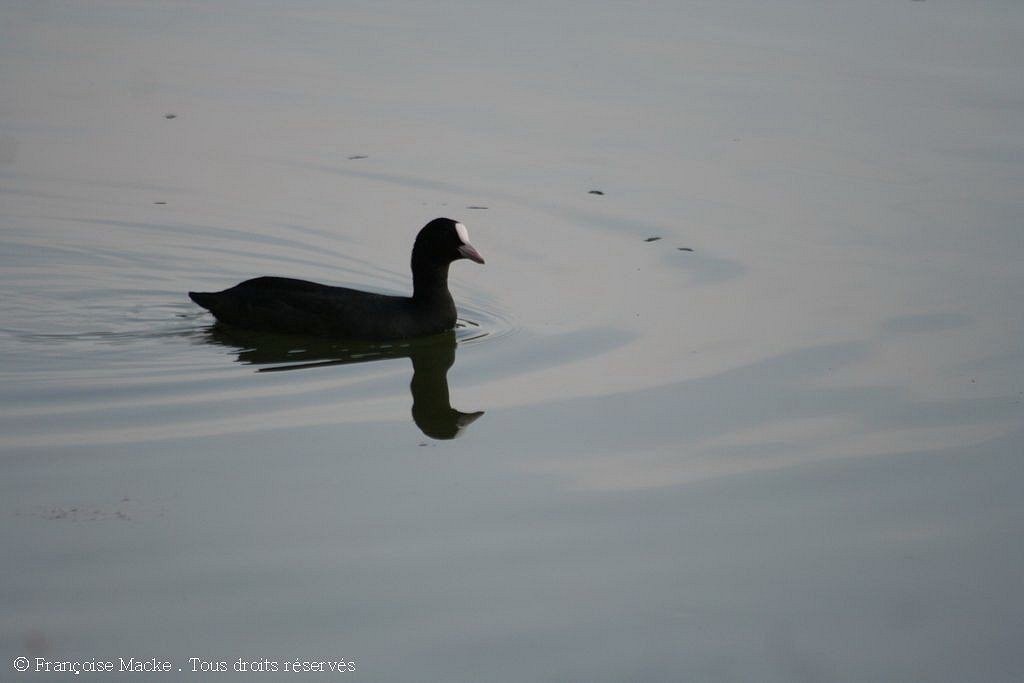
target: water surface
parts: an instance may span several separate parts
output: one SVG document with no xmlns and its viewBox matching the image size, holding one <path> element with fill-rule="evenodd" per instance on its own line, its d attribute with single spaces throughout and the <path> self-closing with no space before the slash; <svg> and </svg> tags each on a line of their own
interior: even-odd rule
<svg viewBox="0 0 1024 683">
<path fill-rule="evenodd" d="M 1024 127 L 1024 9 L 1013 3 L 867 2 L 836 6 L 788 0 L 773 3 L 537 4 L 409 3 L 4 3 L 0 14 L 0 333 L 0 643 L 7 679 L 13 657 L 207 659 L 353 659 L 352 680 L 551 681 L 1018 681 L 1022 669 L 1024 435 Z M 184 295 L 268 273 L 396 293 L 409 292 L 408 255 L 417 228 L 441 214 L 464 220 L 488 265 L 454 264 L 451 281 L 462 325 L 449 336 L 380 346 L 251 335 L 220 329 Z"/>
</svg>

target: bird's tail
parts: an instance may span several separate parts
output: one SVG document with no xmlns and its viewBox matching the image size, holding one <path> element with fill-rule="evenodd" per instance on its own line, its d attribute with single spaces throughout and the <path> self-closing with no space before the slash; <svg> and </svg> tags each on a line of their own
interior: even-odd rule
<svg viewBox="0 0 1024 683">
<path fill-rule="evenodd" d="M 192 301 L 210 311 L 214 303 L 215 294 L 210 292 L 188 292 L 188 295 Z"/>
</svg>

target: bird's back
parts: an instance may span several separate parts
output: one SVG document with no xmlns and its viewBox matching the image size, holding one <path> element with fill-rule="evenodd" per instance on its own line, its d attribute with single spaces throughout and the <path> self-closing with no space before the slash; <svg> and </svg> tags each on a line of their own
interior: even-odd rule
<svg viewBox="0 0 1024 683">
<path fill-rule="evenodd" d="M 217 293 L 189 292 L 190 299 L 208 310 L 221 322 L 249 329 L 359 339 L 389 339 L 422 335 L 449 329 L 455 320 L 448 321 L 448 315 L 439 316 L 416 305 L 412 298 L 368 292 L 282 277 L 258 277 Z"/>
</svg>

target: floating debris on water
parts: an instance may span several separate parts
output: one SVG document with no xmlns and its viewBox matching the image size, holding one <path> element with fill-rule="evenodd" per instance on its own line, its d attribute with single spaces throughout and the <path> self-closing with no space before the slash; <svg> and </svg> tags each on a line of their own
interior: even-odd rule
<svg viewBox="0 0 1024 683">
<path fill-rule="evenodd" d="M 367 155 L 352 155 L 347 157 L 350 160 L 357 160 L 369 158 L 368 157 Z"/>
<path fill-rule="evenodd" d="M 644 240 L 646 242 L 653 242 L 662 239 L 660 236 L 651 236 L 653 237 L 649 237 Z"/>
<path fill-rule="evenodd" d="M 693 248 L 685 247 L 677 247 L 677 250 L 682 251 L 689 252 L 693 252 L 694 250 Z"/>
<path fill-rule="evenodd" d="M 133 517 L 125 510 L 109 506 L 47 506 L 43 508 L 29 513 L 29 514 L 50 520 L 59 520 L 75 522 L 85 521 L 89 522 L 115 520 L 130 521 Z"/>
<path fill-rule="evenodd" d="M 173 113 L 166 113 L 164 116 L 165 119 L 173 119 L 177 118 L 177 115 Z"/>
<path fill-rule="evenodd" d="M 154 201 L 156 202 L 152 202 L 156 205 L 165 205 L 168 203 L 165 201 Z"/>
<path fill-rule="evenodd" d="M 486 210 L 490 207 L 484 206 L 480 206 L 473 205 L 465 207 L 470 210 Z"/>
<path fill-rule="evenodd" d="M 606 194 L 603 191 L 594 189 L 596 190 L 590 190 L 588 194 L 604 196 L 602 195 Z"/>
</svg>

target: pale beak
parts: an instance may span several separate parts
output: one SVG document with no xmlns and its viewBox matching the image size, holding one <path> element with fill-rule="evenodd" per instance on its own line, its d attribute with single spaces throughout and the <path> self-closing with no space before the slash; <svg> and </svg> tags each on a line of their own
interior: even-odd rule
<svg viewBox="0 0 1024 683">
<path fill-rule="evenodd" d="M 485 262 L 483 258 L 479 253 L 472 245 L 465 243 L 458 247 L 458 251 L 462 257 L 469 259 L 480 264 L 484 264 Z"/>
</svg>

